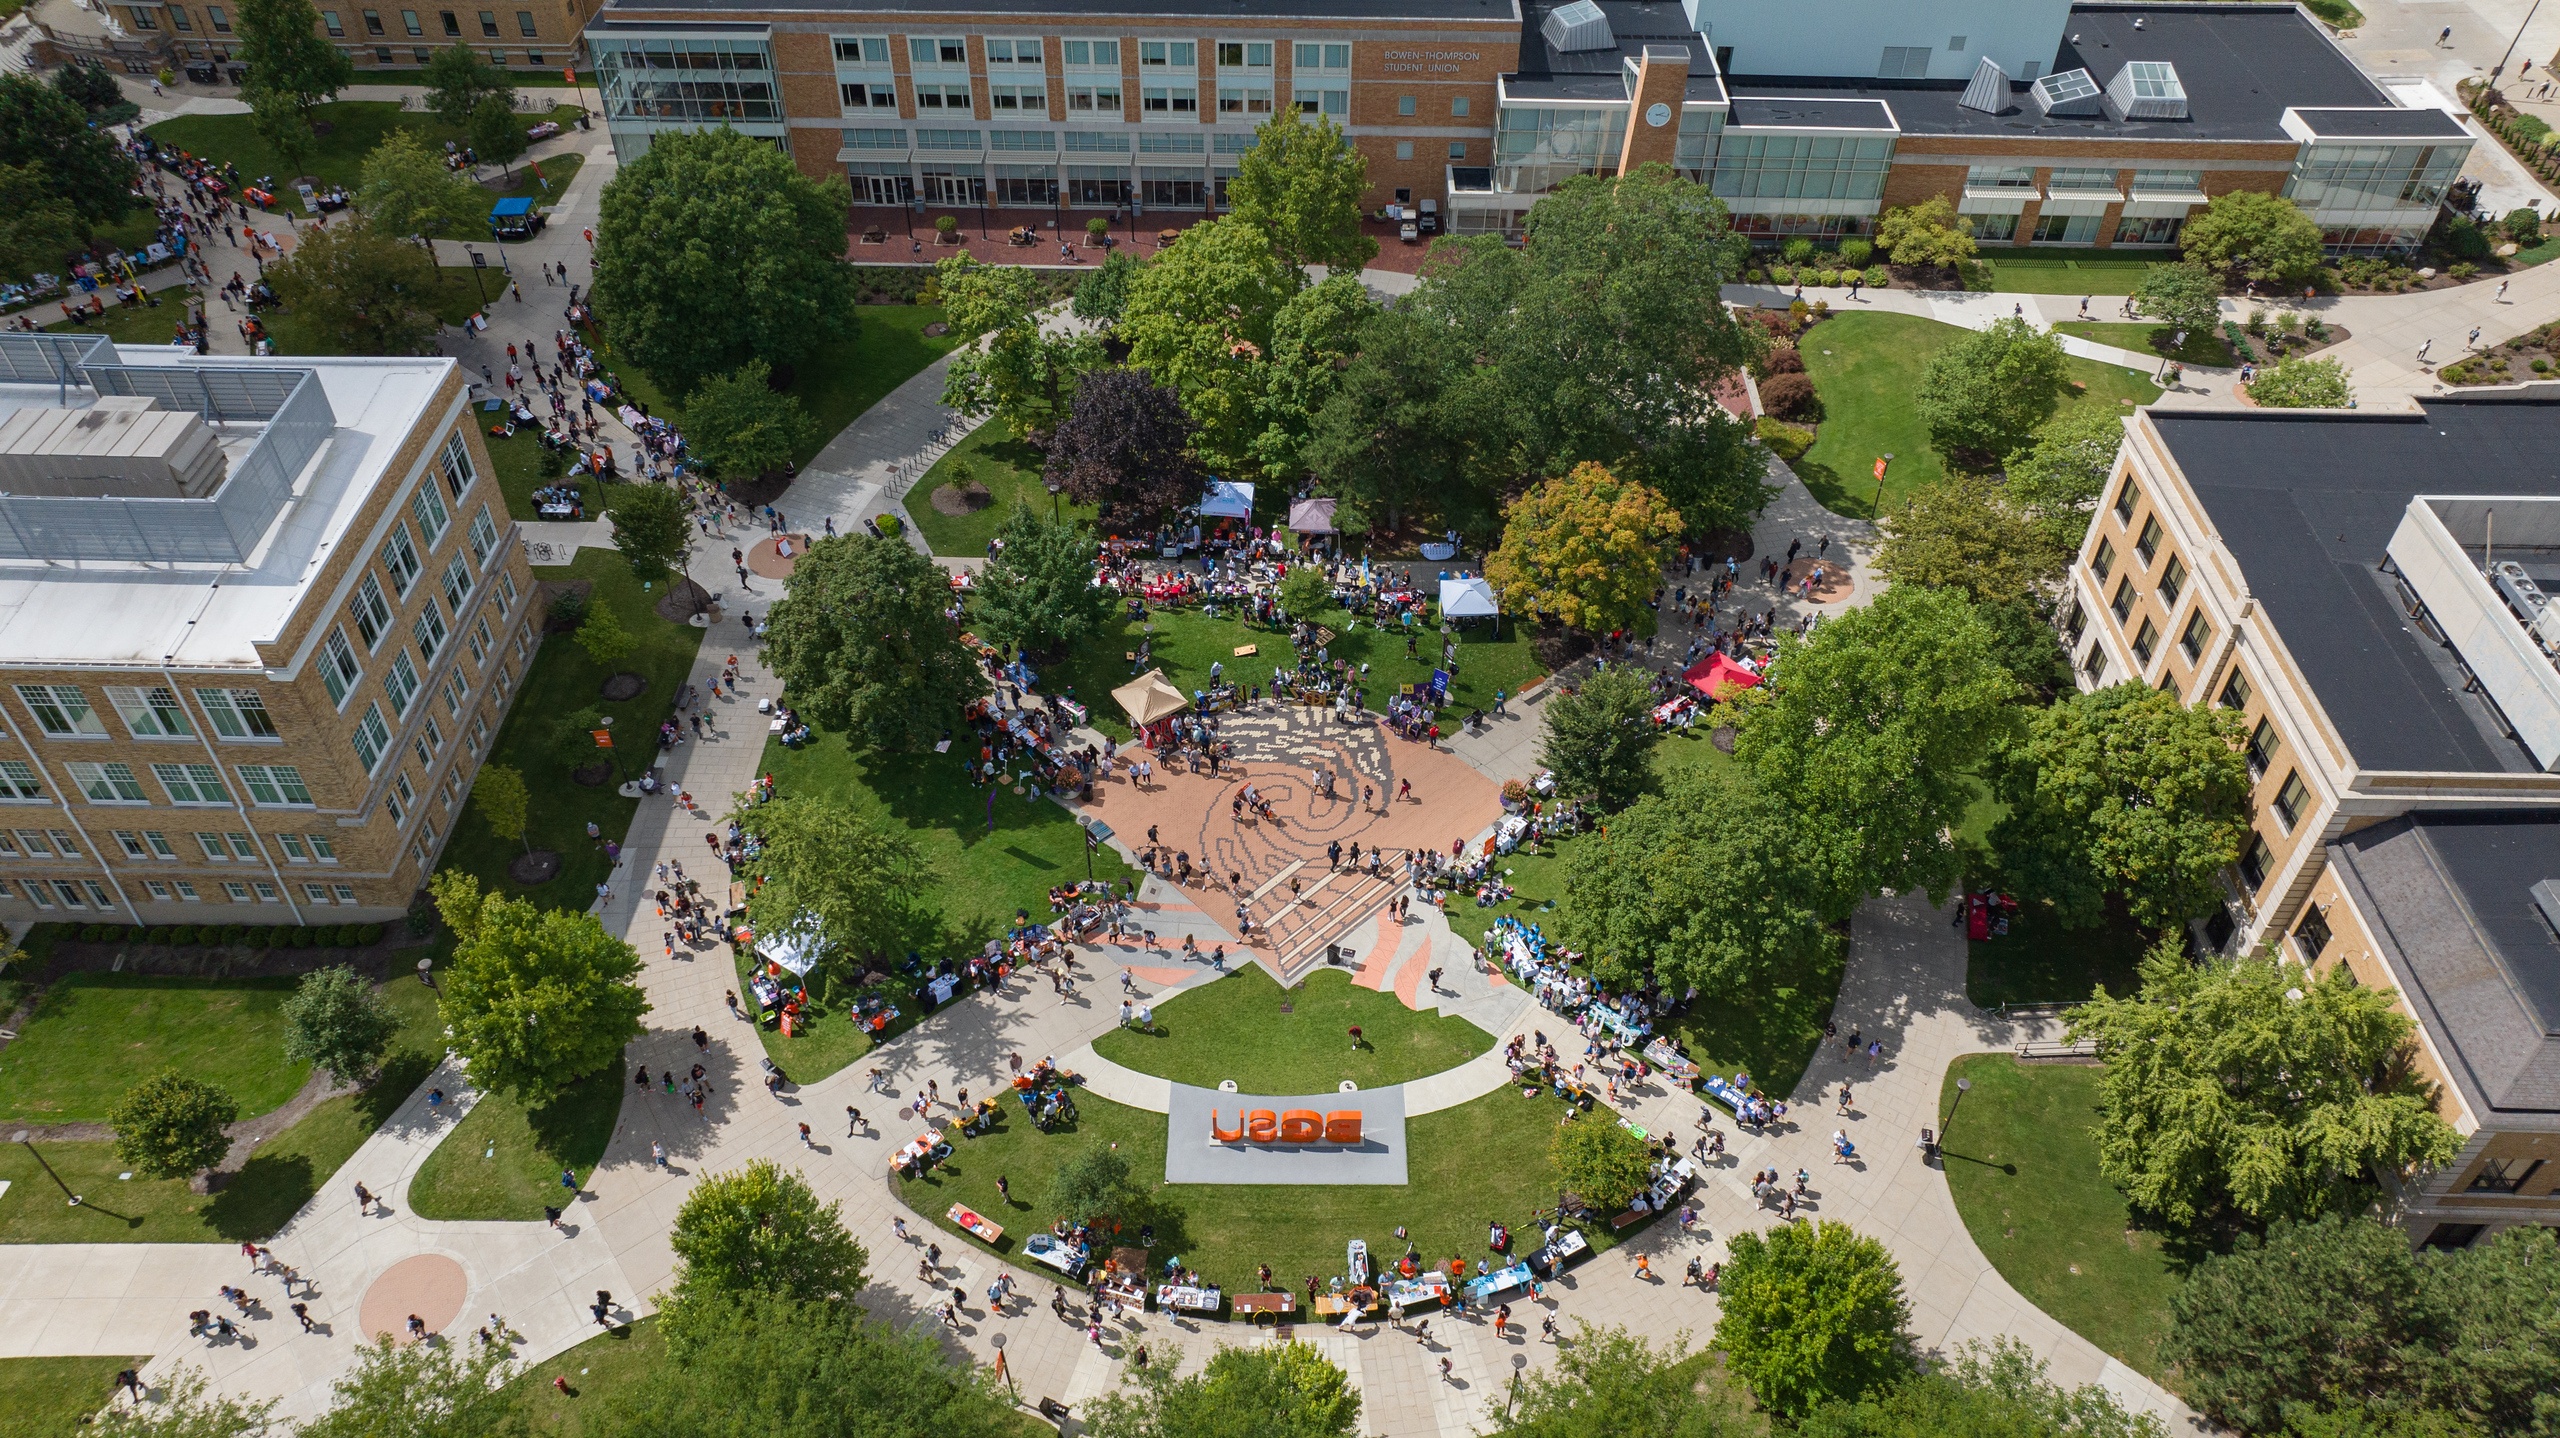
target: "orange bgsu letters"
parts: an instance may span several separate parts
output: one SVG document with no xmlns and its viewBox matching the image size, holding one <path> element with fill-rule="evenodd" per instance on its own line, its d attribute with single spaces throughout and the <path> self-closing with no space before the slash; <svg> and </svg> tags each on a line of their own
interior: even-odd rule
<svg viewBox="0 0 2560 1438">
<path fill-rule="evenodd" d="M 1211 1125 L 1213 1142 L 1222 1143 L 1235 1143 L 1241 1141 L 1244 1136 L 1243 1128 L 1227 1129 L 1218 1127 L 1218 1111 L 1214 1107 L 1211 1114 Z M 1243 1118 L 1240 1112 L 1240 1125 Z"/>
<path fill-rule="evenodd" d="M 1363 1111 L 1334 1111 L 1326 1114 L 1324 1122 L 1324 1137 L 1326 1142 L 1335 1144 L 1358 1145 L 1362 1143 Z"/>
<path fill-rule="evenodd" d="M 1293 1110 L 1282 1113 L 1280 1121 L 1280 1138 L 1283 1143 L 1304 1144 L 1318 1142 L 1324 1130 L 1320 1114 L 1309 1110 Z"/>
<path fill-rule="evenodd" d="M 1272 1143 L 1277 1137 L 1277 1115 L 1271 1110 L 1253 1110 L 1245 1115 L 1248 1140 L 1258 1144 Z"/>
</svg>

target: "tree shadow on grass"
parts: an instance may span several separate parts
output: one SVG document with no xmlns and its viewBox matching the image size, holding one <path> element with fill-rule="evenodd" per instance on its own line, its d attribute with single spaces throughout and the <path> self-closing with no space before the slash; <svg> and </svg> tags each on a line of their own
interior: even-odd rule
<svg viewBox="0 0 2560 1438">
<path fill-rule="evenodd" d="M 561 1095 L 539 1108 L 527 1110 L 527 1122 L 539 1151 L 568 1168 L 585 1175 L 600 1160 L 614 1132 L 628 1077 L 627 1065 L 618 1060 L 601 1071 L 573 1082 Z"/>
<path fill-rule="evenodd" d="M 317 1193 L 322 1176 L 306 1154 L 253 1154 L 208 1205 L 204 1214 L 209 1225 L 226 1240 L 259 1240 L 275 1234 Z"/>
</svg>

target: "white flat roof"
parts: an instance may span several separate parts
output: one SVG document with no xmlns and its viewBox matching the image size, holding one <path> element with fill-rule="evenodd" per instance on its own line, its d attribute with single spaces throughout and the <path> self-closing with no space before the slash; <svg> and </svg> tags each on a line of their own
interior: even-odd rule
<svg viewBox="0 0 2560 1438">
<path fill-rule="evenodd" d="M 265 669 L 254 643 L 278 639 L 310 582 L 335 549 L 407 437 L 426 419 L 434 396 L 456 363 L 448 358 L 199 357 L 167 346 L 118 346 L 124 365 L 304 369 L 317 373 L 338 422 L 333 437 L 295 482 L 291 496 L 245 562 L 225 564 L 0 560 L 0 668 Z M 0 384 L 0 418 L 29 406 L 56 407 L 62 401 L 52 385 Z M 74 388 L 69 403 L 84 408 L 96 395 Z"/>
</svg>

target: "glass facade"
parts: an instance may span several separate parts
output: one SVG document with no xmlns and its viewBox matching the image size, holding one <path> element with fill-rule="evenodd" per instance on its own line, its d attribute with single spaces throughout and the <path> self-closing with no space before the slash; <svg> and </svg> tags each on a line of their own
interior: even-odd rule
<svg viewBox="0 0 2560 1438">
<path fill-rule="evenodd" d="M 2322 227 L 2325 246 L 2336 252 L 2397 252 L 2414 247 L 2425 236 L 2447 187 L 2458 177 L 2471 147 L 2464 145 L 2348 145 L 2316 142 L 2303 147 L 2283 193 L 2305 207 Z"/>
<path fill-rule="evenodd" d="M 649 121 L 688 125 L 748 122 L 778 123 L 783 119 L 769 45 L 763 38 L 620 36 L 593 30 L 589 37 L 607 121 Z"/>
<path fill-rule="evenodd" d="M 1717 148 L 1707 182 L 1716 194 L 1725 200 L 1788 199 L 1836 201 L 1879 201 L 1895 144 L 1892 137 L 1844 137 L 1835 135 L 1738 133 L 1727 131 Z"/>
<path fill-rule="evenodd" d="M 1501 111 L 1494 144 L 1496 189 L 1515 193 L 1540 194 L 1577 175 L 1613 173 L 1623 146 L 1627 107 L 1544 107 L 1506 106 Z"/>
</svg>

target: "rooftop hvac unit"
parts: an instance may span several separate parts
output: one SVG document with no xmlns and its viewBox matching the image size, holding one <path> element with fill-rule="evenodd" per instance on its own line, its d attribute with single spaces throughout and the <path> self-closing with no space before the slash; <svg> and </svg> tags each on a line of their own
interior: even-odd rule
<svg viewBox="0 0 2560 1438">
<path fill-rule="evenodd" d="M 1594 0 L 1574 0 L 1549 12 L 1540 26 L 1540 33 L 1552 48 L 1561 53 L 1614 49 L 1617 43 L 1609 22 Z"/>
<path fill-rule="evenodd" d="M 2132 61 L 2123 66 L 2109 84 L 2106 93 L 2116 111 L 2129 119 L 2186 119 L 2189 113 L 2186 93 L 2172 64 L 2158 61 Z"/>
<path fill-rule="evenodd" d="M 2031 88 L 2039 111 L 2048 116 L 2098 116 L 2103 114 L 2102 92 L 2087 69 L 2080 68 L 2048 75 L 2034 82 Z"/>
<path fill-rule="evenodd" d="M 2008 104 L 2008 78 L 2004 70 L 1986 55 L 1980 61 L 1959 102 L 1962 107 L 1989 114 L 2000 114 Z"/>
</svg>

